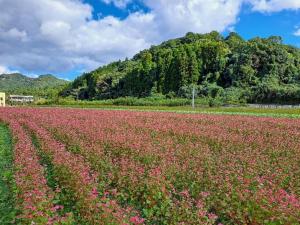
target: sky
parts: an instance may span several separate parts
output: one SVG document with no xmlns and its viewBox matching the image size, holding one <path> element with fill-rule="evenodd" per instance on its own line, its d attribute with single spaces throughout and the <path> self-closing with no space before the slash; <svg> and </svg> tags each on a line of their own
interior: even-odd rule
<svg viewBox="0 0 300 225">
<path fill-rule="evenodd" d="M 225 35 L 232 31 L 237 32 L 247 40 L 257 36 L 266 37 L 273 35 L 283 36 L 284 43 L 300 47 L 300 0 L 0 0 L 0 74 L 18 72 L 33 77 L 40 74 L 53 74 L 61 78 L 72 80 L 84 72 L 88 72 L 113 61 L 132 57 L 140 51 L 169 39 L 184 36 L 187 32 L 206 33 L 215 30 Z"/>
</svg>

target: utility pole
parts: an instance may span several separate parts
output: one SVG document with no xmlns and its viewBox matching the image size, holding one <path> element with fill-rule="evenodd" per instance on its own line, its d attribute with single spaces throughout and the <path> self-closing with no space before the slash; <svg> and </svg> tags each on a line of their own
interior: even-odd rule
<svg viewBox="0 0 300 225">
<path fill-rule="evenodd" d="M 195 106 L 195 86 L 193 86 L 192 95 L 192 107 L 194 110 Z"/>
</svg>

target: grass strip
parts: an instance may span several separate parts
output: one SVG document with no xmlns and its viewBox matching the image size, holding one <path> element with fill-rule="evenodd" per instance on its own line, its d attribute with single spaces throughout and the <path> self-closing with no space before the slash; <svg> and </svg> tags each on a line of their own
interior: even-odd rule
<svg viewBox="0 0 300 225">
<path fill-rule="evenodd" d="M 13 158 L 12 145 L 12 141 L 10 133 L 8 128 L 5 124 L 0 124 L 0 224 L 3 225 L 10 224 L 14 224 L 17 211 L 15 208 L 15 198 L 16 188 L 14 180 Z"/>
<path fill-rule="evenodd" d="M 207 107 L 193 109 L 190 107 L 183 106 L 179 107 L 169 107 L 137 106 L 117 106 L 95 105 L 88 106 L 74 105 L 52 105 L 50 106 L 37 106 L 40 108 L 59 108 L 74 109 L 97 110 L 105 110 L 128 111 L 151 112 L 166 112 L 184 114 L 201 114 L 224 115 L 234 115 L 249 116 L 262 117 L 285 118 L 292 118 L 296 119 L 300 118 L 300 108 L 282 108 L 275 109 L 263 108 L 241 107 L 215 107 L 211 108 Z"/>
</svg>

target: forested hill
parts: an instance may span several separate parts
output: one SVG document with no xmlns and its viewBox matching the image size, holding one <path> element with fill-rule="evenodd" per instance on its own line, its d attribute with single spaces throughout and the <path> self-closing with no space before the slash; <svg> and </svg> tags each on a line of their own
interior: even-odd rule
<svg viewBox="0 0 300 225">
<path fill-rule="evenodd" d="M 57 92 L 61 90 L 65 85 L 69 83 L 69 82 L 65 80 L 59 79 L 52 75 L 41 75 L 36 78 L 31 78 L 24 75 L 17 73 L 12 74 L 4 74 L 0 75 L 0 92 L 5 92 L 9 94 L 25 94 L 39 96 L 43 96 L 52 95 L 53 92 Z"/>
<path fill-rule="evenodd" d="M 267 38 L 256 38 L 246 41 L 237 34 L 233 33 L 226 37 L 221 36 L 218 32 L 212 32 L 208 34 L 200 34 L 188 33 L 185 37 L 167 41 L 158 46 L 154 46 L 139 53 L 130 60 L 120 61 L 109 64 L 89 73 L 80 76 L 65 89 L 62 95 L 67 96 L 75 96 L 81 99 L 104 99 L 125 96 L 133 96 L 140 97 L 163 94 L 169 97 L 177 96 L 186 97 L 190 95 L 192 86 L 196 87 L 198 96 L 207 96 L 213 98 L 220 97 L 234 101 L 263 102 L 300 102 L 300 50 L 295 47 L 282 44 L 281 37 L 274 36 Z"/>
</svg>

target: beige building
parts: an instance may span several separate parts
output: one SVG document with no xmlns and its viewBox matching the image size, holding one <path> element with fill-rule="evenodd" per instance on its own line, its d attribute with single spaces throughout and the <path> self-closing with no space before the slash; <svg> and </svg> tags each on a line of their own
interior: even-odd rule
<svg viewBox="0 0 300 225">
<path fill-rule="evenodd" d="M 22 103 L 20 104 L 30 103 L 34 102 L 34 97 L 32 96 L 15 95 L 10 95 L 9 98 L 9 100 L 11 104 L 16 103 Z"/>
<path fill-rule="evenodd" d="M 1 92 L 0 93 L 0 107 L 5 107 L 5 93 Z"/>
</svg>

